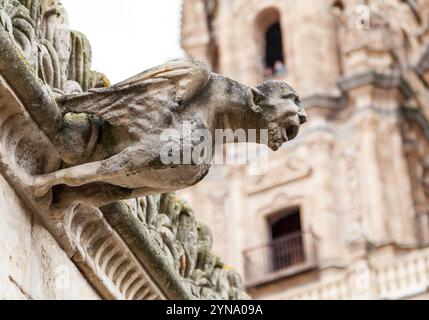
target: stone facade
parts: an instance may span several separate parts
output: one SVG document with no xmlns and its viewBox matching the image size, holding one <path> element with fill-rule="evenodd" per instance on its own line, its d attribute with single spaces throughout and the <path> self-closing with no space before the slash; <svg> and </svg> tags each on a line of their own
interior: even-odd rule
<svg viewBox="0 0 429 320">
<path fill-rule="evenodd" d="M 374 298 L 398 299 L 429 298 L 429 197 L 428 186 L 429 126 L 429 76 L 429 1 L 376 0 L 372 1 L 268 0 L 184 0 L 182 15 L 182 47 L 192 57 L 207 61 L 215 71 L 253 85 L 268 77 L 283 80 L 293 85 L 301 97 L 310 120 L 296 140 L 278 152 L 270 154 L 269 170 L 265 175 L 251 176 L 246 166 L 220 166 L 212 176 L 196 186 L 181 192 L 198 212 L 198 217 L 211 226 L 215 237 L 215 251 L 244 276 L 249 293 L 256 298 L 293 299 L 309 298 L 320 299 Z M 281 213 L 285 216 L 298 208 L 300 223 L 298 245 L 301 256 L 298 262 L 279 263 L 278 257 L 294 256 L 289 242 L 273 241 L 272 221 Z M 282 72 L 275 73 L 266 58 L 274 43 L 269 43 L 268 31 L 277 24 L 280 31 L 282 58 Z"/>
<path fill-rule="evenodd" d="M 0 291 L 0 299 L 79 299 L 83 297 L 90 299 L 100 299 L 99 295 L 81 274 L 78 269 L 70 260 L 55 240 L 27 207 L 22 202 L 3 178 L 1 178 L 2 195 L 0 201 L 0 214 L 2 221 L 0 228 L 1 239 L 0 244 L 1 251 L 0 260 L 1 265 L 0 274 L 0 282 L 2 287 Z"/>
</svg>

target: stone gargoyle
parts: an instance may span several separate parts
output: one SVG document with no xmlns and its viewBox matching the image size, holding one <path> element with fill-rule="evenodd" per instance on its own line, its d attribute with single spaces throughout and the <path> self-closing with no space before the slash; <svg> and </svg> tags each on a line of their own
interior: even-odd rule
<svg viewBox="0 0 429 320">
<path fill-rule="evenodd" d="M 273 150 L 277 150 L 287 141 L 295 138 L 302 123 L 306 122 L 306 115 L 300 104 L 297 94 L 289 85 L 280 81 L 267 81 L 253 89 L 230 79 L 211 72 L 203 63 L 191 60 L 176 60 L 144 72 L 123 82 L 105 89 L 95 89 L 85 93 L 61 97 L 57 100 L 67 121 L 72 121 L 75 116 L 78 120 L 83 114 L 89 116 L 97 134 L 91 133 L 86 148 L 91 150 L 85 160 L 76 165 L 72 165 L 51 173 L 35 176 L 32 180 L 32 191 L 40 198 L 55 187 L 56 201 L 71 203 L 78 200 L 99 207 L 121 199 L 133 198 L 150 194 L 164 193 L 192 186 L 201 180 L 208 172 L 210 165 L 206 163 L 178 164 L 164 164 L 159 160 L 163 144 L 160 140 L 160 136 L 165 129 L 180 129 L 184 122 L 191 123 L 191 133 L 196 129 L 206 129 L 214 135 L 215 129 L 269 129 L 268 146 Z M 73 145 L 74 129 L 64 128 L 64 142 Z M 183 137 L 174 142 L 180 147 L 183 143 Z M 75 145 L 76 150 L 83 147 Z"/>
</svg>

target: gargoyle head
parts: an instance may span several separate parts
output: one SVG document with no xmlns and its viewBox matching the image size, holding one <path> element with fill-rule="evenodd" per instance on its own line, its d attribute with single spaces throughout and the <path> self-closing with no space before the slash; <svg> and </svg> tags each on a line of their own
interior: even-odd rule
<svg viewBox="0 0 429 320">
<path fill-rule="evenodd" d="M 258 124 L 259 129 L 268 129 L 269 133 L 268 142 L 268 147 L 276 152 L 284 143 L 293 139 L 297 136 L 301 124 L 307 122 L 307 116 L 304 110 L 300 105 L 300 101 L 298 96 L 294 89 L 284 82 L 280 81 L 269 80 L 264 82 L 255 88 L 248 89 L 247 98 L 247 103 L 254 112 L 259 115 Z"/>
</svg>

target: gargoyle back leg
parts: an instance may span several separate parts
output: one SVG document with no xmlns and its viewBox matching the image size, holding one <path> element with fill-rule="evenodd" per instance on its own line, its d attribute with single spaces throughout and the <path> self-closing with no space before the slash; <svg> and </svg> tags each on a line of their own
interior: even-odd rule
<svg viewBox="0 0 429 320">
<path fill-rule="evenodd" d="M 60 211 L 76 203 L 85 203 L 98 208 L 120 200 L 135 198 L 145 195 L 154 193 L 157 191 L 150 188 L 141 188 L 134 190 L 106 184 L 92 184 L 79 187 L 59 186 L 55 188 L 53 208 L 57 209 Z"/>
<path fill-rule="evenodd" d="M 63 184 L 72 187 L 78 187 L 87 184 L 98 182 L 105 182 L 108 178 L 109 180 L 117 176 L 122 176 L 132 171 L 137 169 L 131 161 L 125 161 L 135 154 L 132 149 L 126 149 L 120 153 L 107 159 L 101 161 L 84 164 L 64 169 L 52 173 L 36 176 L 32 188 L 35 195 L 39 197 L 44 195 L 54 186 Z"/>
</svg>

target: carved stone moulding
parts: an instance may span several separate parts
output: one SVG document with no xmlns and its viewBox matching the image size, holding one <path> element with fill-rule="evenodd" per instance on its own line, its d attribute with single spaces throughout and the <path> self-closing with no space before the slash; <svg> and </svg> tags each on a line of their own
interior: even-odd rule
<svg viewBox="0 0 429 320">
<path fill-rule="evenodd" d="M 61 228 L 68 241 L 68 245 L 74 247 L 69 254 L 73 260 L 80 268 L 104 297 L 110 299 L 143 300 L 154 300 L 165 299 L 165 295 L 160 291 L 147 272 L 122 240 L 120 235 L 108 224 L 99 210 L 89 206 L 79 205 L 74 208 L 69 209 L 65 214 Z"/>
<path fill-rule="evenodd" d="M 351 76 L 339 78 L 338 85 L 341 91 L 341 95 L 337 96 L 313 95 L 303 99 L 303 104 L 307 112 L 311 116 L 315 116 L 315 115 L 327 117 L 336 116 L 338 112 L 346 109 L 350 101 L 348 94 L 351 91 L 369 85 L 371 85 L 377 88 L 389 90 L 390 89 L 398 89 L 405 99 L 412 98 L 414 94 L 411 88 L 402 76 L 398 73 L 394 72 L 391 74 L 383 74 L 372 70 L 365 72 L 357 73 Z"/>
<path fill-rule="evenodd" d="M 258 193 L 300 180 L 310 176 L 312 172 L 312 169 L 308 162 L 304 159 L 294 157 L 283 160 L 277 161 L 271 166 L 269 171 L 264 175 L 251 176 L 247 177 L 245 191 L 250 195 Z M 280 172 L 283 174 L 278 174 Z"/>
</svg>

